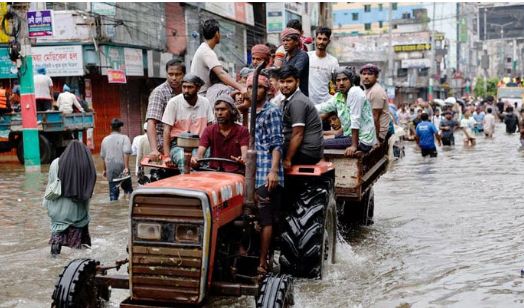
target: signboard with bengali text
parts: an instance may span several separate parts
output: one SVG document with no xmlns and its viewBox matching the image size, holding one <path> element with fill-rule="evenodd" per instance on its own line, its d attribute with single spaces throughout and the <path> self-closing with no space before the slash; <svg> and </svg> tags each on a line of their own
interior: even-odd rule
<svg viewBox="0 0 524 308">
<path fill-rule="evenodd" d="M 102 75 L 107 75 L 107 70 L 110 69 L 117 70 L 121 70 L 125 72 L 125 61 L 124 48 L 115 46 L 104 45 L 100 47 L 100 58 L 102 69 Z"/>
<path fill-rule="evenodd" d="M 284 12 L 284 3 L 279 3 L 267 2 L 266 5 L 266 23 L 267 33 L 279 33 L 283 31 L 285 27 Z"/>
<path fill-rule="evenodd" d="M 144 67 L 142 49 L 128 48 L 124 48 L 125 66 L 126 76 L 144 76 Z"/>
<path fill-rule="evenodd" d="M 45 67 L 48 75 L 52 77 L 71 76 L 84 76 L 82 45 L 67 45 L 65 46 L 48 46 L 32 47 L 31 49 L 33 60 L 33 65 L 34 73 L 40 67 Z"/>
<path fill-rule="evenodd" d="M 407 52 L 420 51 L 431 50 L 431 44 L 429 43 L 422 43 L 420 44 L 416 44 L 398 45 L 394 45 L 393 47 L 395 52 Z"/>
<path fill-rule="evenodd" d="M 53 10 L 44 10 L 40 11 L 27 11 L 27 19 L 28 33 L 29 37 L 38 37 L 53 36 Z"/>
<path fill-rule="evenodd" d="M 126 75 L 124 70 L 113 69 L 109 69 L 107 70 L 108 82 L 110 83 L 114 83 L 123 84 L 127 83 Z"/>
<path fill-rule="evenodd" d="M 0 48 L 0 79 L 2 79 L 17 78 L 16 69 L 16 68 L 15 64 L 11 61 L 9 57 L 8 48 Z"/>
</svg>

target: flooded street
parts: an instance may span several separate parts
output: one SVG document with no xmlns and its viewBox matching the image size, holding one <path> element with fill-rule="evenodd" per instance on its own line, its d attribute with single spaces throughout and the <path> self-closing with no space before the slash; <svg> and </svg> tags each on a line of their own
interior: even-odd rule
<svg viewBox="0 0 524 308">
<path fill-rule="evenodd" d="M 394 163 L 389 172 L 381 178 L 375 186 L 375 224 L 352 232 L 337 248 L 338 262 L 329 269 L 327 279 L 320 281 L 296 281 L 295 307 L 442 307 L 524 307 L 524 278 L 520 278 L 520 270 L 524 265 L 522 238 L 524 231 L 524 203 L 522 199 L 523 167 L 524 153 L 517 151 L 518 135 L 505 136 L 503 126 L 499 124 L 493 141 L 478 135 L 478 145 L 471 149 L 462 147 L 462 134 L 456 133 L 457 146 L 453 149 L 439 149 L 438 159 L 423 158 L 415 149 L 414 143 L 406 143 L 406 158 Z M 72 251 L 65 247 L 59 257 L 52 259 L 49 252 L 49 219 L 41 201 L 47 178 L 47 166 L 42 167 L 42 173 L 25 174 L 23 167 L 14 162 L 1 162 L 0 179 L 0 307 L 49 307 L 52 293 L 58 275 L 67 263 L 74 258 L 87 257 L 106 263 L 125 258 L 128 229 L 128 209 L 125 201 L 108 203 L 107 183 L 101 176 L 101 165 L 97 157 L 98 181 L 91 204 L 91 222 L 89 226 L 93 244 L 92 250 Z M 251 298 L 217 300 L 210 303 L 214 307 L 236 307 L 255 306 Z M 111 305 L 118 308 L 119 300 L 125 299 L 126 291 L 114 290 Z"/>
</svg>

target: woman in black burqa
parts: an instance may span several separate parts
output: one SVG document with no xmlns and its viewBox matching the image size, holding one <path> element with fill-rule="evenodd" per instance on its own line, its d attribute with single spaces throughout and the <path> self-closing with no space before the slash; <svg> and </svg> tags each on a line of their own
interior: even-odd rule
<svg viewBox="0 0 524 308">
<path fill-rule="evenodd" d="M 47 208 L 49 217 L 51 218 L 51 238 L 49 242 L 51 245 L 51 253 L 54 255 L 59 254 L 62 246 L 67 246 L 73 248 L 80 248 L 84 245 L 91 246 L 91 241 L 88 229 L 88 225 L 90 220 L 89 211 L 89 202 L 93 192 L 96 179 L 96 169 L 89 149 L 84 144 L 74 139 L 66 148 L 60 157 L 56 159 L 51 163 L 49 171 L 48 185 L 50 185 L 58 178 L 61 183 L 61 196 L 55 199 L 48 199 L 44 197 L 43 206 Z"/>
</svg>

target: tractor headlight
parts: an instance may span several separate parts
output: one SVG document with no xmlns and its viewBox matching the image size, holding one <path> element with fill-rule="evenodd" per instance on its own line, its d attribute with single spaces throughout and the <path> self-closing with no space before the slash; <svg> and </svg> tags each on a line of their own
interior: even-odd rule
<svg viewBox="0 0 524 308">
<path fill-rule="evenodd" d="M 175 238 L 176 242 L 189 243 L 199 243 L 200 240 L 199 227 L 195 225 L 177 225 L 176 228 Z"/>
<path fill-rule="evenodd" d="M 162 229 L 160 224 L 156 223 L 138 223 L 137 226 L 137 238 L 144 240 L 160 240 L 161 238 L 161 231 Z"/>
</svg>

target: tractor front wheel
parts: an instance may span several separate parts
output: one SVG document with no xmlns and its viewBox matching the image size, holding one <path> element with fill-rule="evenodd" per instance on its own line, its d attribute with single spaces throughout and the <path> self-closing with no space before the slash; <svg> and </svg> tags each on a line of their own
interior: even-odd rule
<svg viewBox="0 0 524 308">
<path fill-rule="evenodd" d="M 52 296 L 52 307 L 57 308 L 75 307 L 80 308 L 90 308 L 103 307 L 103 300 L 109 300 L 110 294 L 110 289 L 106 286 L 97 285 L 95 277 L 96 275 L 96 267 L 98 263 L 94 260 L 90 259 L 75 259 L 68 264 L 60 275 Z"/>
<path fill-rule="evenodd" d="M 282 308 L 289 307 L 294 305 L 294 301 L 293 278 L 288 275 L 275 275 L 271 273 L 266 276 L 261 284 L 259 294 L 256 300 L 256 308 Z"/>
</svg>

